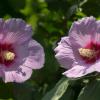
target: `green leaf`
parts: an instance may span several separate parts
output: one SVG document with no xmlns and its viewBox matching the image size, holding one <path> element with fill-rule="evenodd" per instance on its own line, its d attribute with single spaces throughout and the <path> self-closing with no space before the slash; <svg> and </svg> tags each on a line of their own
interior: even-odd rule
<svg viewBox="0 0 100 100">
<path fill-rule="evenodd" d="M 64 94 L 59 100 L 75 100 L 75 96 L 76 96 L 74 89 L 70 86 L 69 86 Z"/>
<path fill-rule="evenodd" d="M 69 18 L 75 13 L 78 8 L 76 4 L 74 5 L 72 5 L 69 9 L 67 13 L 68 13 L 67 16 L 67 18 Z"/>
<path fill-rule="evenodd" d="M 35 30 L 37 26 L 38 16 L 35 14 L 34 14 L 29 17 L 31 18 L 28 18 L 28 21 L 30 25 L 32 25 L 33 30 Z"/>
<path fill-rule="evenodd" d="M 59 100 L 61 97 L 65 92 L 68 86 L 68 82 L 67 78 L 62 78 L 51 91 L 46 94 L 42 99 L 43 100 Z"/>
<path fill-rule="evenodd" d="M 76 100 L 81 90 L 84 85 L 83 85 L 81 80 L 69 80 L 69 84 L 67 88 L 65 93 L 64 94 L 59 100 Z"/>
<path fill-rule="evenodd" d="M 87 86 L 83 88 L 78 98 L 78 100 L 100 100 L 100 80 L 95 80 L 93 81 L 87 85 Z"/>
<path fill-rule="evenodd" d="M 1 100 L 15 100 L 11 98 L 7 99 L 0 99 Z"/>
</svg>

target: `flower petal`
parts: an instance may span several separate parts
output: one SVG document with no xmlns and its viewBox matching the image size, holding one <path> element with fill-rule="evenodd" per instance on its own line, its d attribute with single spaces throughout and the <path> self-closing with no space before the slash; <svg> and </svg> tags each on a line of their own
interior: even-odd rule
<svg viewBox="0 0 100 100">
<path fill-rule="evenodd" d="M 94 67 L 96 72 L 100 72 L 100 60 L 99 60 L 95 62 L 96 63 L 90 66 L 93 67 Z"/>
<path fill-rule="evenodd" d="M 3 42 L 5 42 L 9 43 L 7 42 L 11 43 L 15 43 L 16 41 L 16 45 L 18 43 L 19 44 L 24 42 L 30 39 L 32 35 L 32 30 L 31 26 L 27 25 L 26 24 L 23 20 L 19 19 L 11 18 L 13 19 L 10 19 L 5 22 L 4 29 L 4 33 L 6 33 L 6 36 Z"/>
<path fill-rule="evenodd" d="M 98 21 L 100 20 L 96 21 L 97 26 L 96 31 L 93 36 L 93 40 L 95 40 L 95 42 L 99 44 L 100 42 L 100 21 Z"/>
<path fill-rule="evenodd" d="M 5 22 L 1 17 L 0 19 L 0 33 L 1 35 L 4 30 L 4 26 Z"/>
<path fill-rule="evenodd" d="M 14 45 L 13 46 L 16 56 L 17 61 L 19 58 L 19 61 L 22 61 L 23 59 L 23 62 L 28 55 L 29 55 L 28 44 L 30 42 L 27 42 L 22 45 L 16 45 L 18 44 Z"/>
<path fill-rule="evenodd" d="M 0 41 L 1 43 L 3 39 L 5 35 L 4 33 L 3 35 L 4 28 L 3 27 L 5 23 L 3 19 L 1 17 L 0 19 Z"/>
<path fill-rule="evenodd" d="M 69 37 L 63 37 L 60 42 L 59 42 L 57 47 L 55 49 L 56 55 L 55 56 L 60 64 L 61 64 L 61 67 L 63 67 L 67 69 L 67 68 L 71 68 L 73 64 L 75 59 L 74 58 L 73 52 L 71 46 L 70 42 L 69 41 Z"/>
<path fill-rule="evenodd" d="M 91 67 L 87 67 L 89 68 L 83 66 L 77 65 L 75 66 L 69 70 L 63 73 L 63 75 L 64 75 L 70 78 L 78 78 L 86 75 L 95 71 L 95 68 L 90 66 Z"/>
<path fill-rule="evenodd" d="M 24 65 L 30 68 L 35 69 L 39 69 L 43 67 L 44 62 L 44 58 L 45 54 L 44 56 L 44 51 L 42 47 L 39 43 L 34 40 L 31 40 L 29 43 L 28 48 L 29 52 L 29 56 L 27 57 L 25 62 Z"/>
<path fill-rule="evenodd" d="M 77 47 L 84 47 L 85 46 L 87 42 L 91 41 L 92 37 L 93 39 L 93 35 L 96 31 L 96 27 L 97 27 L 96 21 L 94 17 L 86 17 L 78 21 L 74 22 L 69 32 L 70 42 L 71 40 L 72 45 L 77 45 Z"/>
<path fill-rule="evenodd" d="M 5 77 L 3 79 L 5 83 L 10 82 L 15 82 L 20 83 L 25 81 L 30 78 L 32 73 L 32 69 L 31 69 L 27 67 L 22 65 L 23 66 L 20 66 L 17 70 L 13 71 L 4 71 Z"/>
</svg>

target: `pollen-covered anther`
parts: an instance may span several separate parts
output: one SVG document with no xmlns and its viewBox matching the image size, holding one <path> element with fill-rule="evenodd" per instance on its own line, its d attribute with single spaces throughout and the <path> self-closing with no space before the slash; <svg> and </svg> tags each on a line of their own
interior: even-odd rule
<svg viewBox="0 0 100 100">
<path fill-rule="evenodd" d="M 80 48 L 79 50 L 79 54 L 83 57 L 89 58 L 90 59 L 96 56 L 96 52 L 95 51 L 90 49 Z"/>
<path fill-rule="evenodd" d="M 4 59 L 8 61 L 14 60 L 15 56 L 15 54 L 14 53 L 9 51 L 5 51 L 3 54 Z"/>
</svg>

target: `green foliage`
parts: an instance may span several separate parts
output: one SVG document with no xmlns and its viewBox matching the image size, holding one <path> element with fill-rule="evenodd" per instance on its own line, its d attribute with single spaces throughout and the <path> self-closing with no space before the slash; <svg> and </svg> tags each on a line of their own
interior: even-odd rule
<svg viewBox="0 0 100 100">
<path fill-rule="evenodd" d="M 27 83 L 19 84 L 14 83 L 13 86 L 13 88 L 14 100 L 33 100 L 33 94 L 35 90 L 34 89 L 31 85 L 32 84 Z"/>
<path fill-rule="evenodd" d="M 88 99 L 93 100 L 100 100 L 100 80 L 95 80 L 91 82 L 84 87 L 81 92 L 78 98 L 78 100 L 90 100 Z"/>
<path fill-rule="evenodd" d="M 42 100 L 59 100 L 65 92 L 68 86 L 68 80 L 66 78 L 62 78 L 50 92 L 48 92 Z"/>
<path fill-rule="evenodd" d="M 13 90 L 13 85 L 11 84 L 5 84 L 2 82 L 0 82 L 0 91 L 1 89 L 0 94 L 0 99 L 6 99 L 10 100 L 8 99 L 13 98 L 13 93 L 12 88 Z"/>
<path fill-rule="evenodd" d="M 26 82 L 21 84 L 17 84 L 13 83 L 5 84 L 1 81 L 0 86 L 0 100 L 51 100 L 100 100 L 99 94 L 100 92 L 100 82 L 99 80 L 89 81 L 83 81 L 83 79 L 76 80 L 70 81 L 66 78 L 61 78 L 62 76 L 62 72 L 66 71 L 60 67 L 56 60 L 54 56 L 55 54 L 53 50 L 56 46 L 56 44 L 60 39 L 61 37 L 65 35 L 67 36 L 71 25 L 74 21 L 80 18 L 87 16 L 91 16 L 91 15 L 97 18 L 98 19 L 100 19 L 100 15 L 99 11 L 100 5 L 100 0 L 1 0 L 0 3 L 0 17 L 5 18 L 3 19 L 14 18 L 21 18 L 25 20 L 28 24 L 32 25 L 33 31 L 33 38 L 39 42 L 40 42 L 43 47 L 44 47 L 45 53 L 45 59 L 46 59 L 45 63 L 44 68 L 40 70 L 34 71 L 32 76 L 31 79 Z M 60 78 L 61 80 L 59 81 Z"/>
</svg>

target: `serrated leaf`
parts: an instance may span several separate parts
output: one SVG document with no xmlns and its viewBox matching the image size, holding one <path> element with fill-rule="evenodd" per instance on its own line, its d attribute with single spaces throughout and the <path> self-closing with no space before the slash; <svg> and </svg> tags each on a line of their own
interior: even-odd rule
<svg viewBox="0 0 100 100">
<path fill-rule="evenodd" d="M 42 100 L 59 100 L 61 97 L 65 92 L 68 86 L 68 82 L 67 78 L 62 78 L 56 85 L 53 89 L 44 96 Z"/>
<path fill-rule="evenodd" d="M 83 88 L 78 98 L 78 100 L 100 100 L 100 80 L 96 80 L 90 83 L 85 87 Z"/>
</svg>

